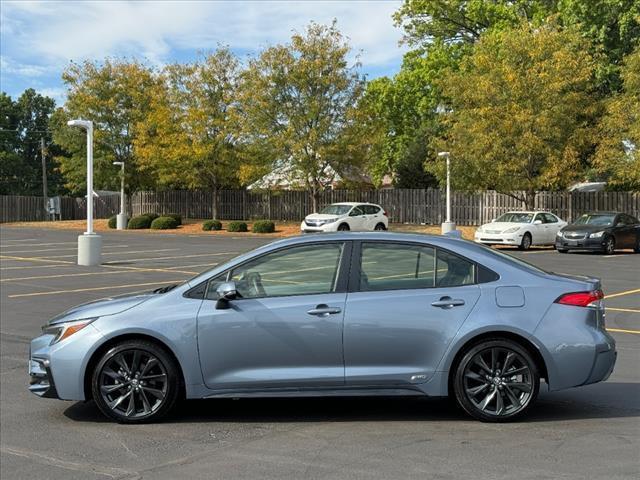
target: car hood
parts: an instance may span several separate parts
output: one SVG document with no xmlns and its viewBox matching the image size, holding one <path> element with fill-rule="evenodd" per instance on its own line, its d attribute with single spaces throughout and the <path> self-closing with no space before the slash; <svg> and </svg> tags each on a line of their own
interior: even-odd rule
<svg viewBox="0 0 640 480">
<path fill-rule="evenodd" d="M 326 214 L 312 214 L 305 217 L 305 220 L 311 220 L 315 221 L 322 220 L 320 221 L 329 220 L 334 220 L 338 218 L 339 217 L 338 215 Z"/>
<path fill-rule="evenodd" d="M 144 294 L 125 295 L 97 300 L 82 304 L 74 307 L 62 313 L 51 319 L 48 323 L 50 325 L 87 318 L 99 317 L 118 314 L 140 304 L 157 295 L 153 293 L 146 293 Z"/>
<path fill-rule="evenodd" d="M 525 223 L 511 222 L 492 222 L 482 225 L 482 229 L 485 231 L 493 231 L 501 233 L 510 228 L 515 227 L 524 227 L 530 224 Z"/>
<path fill-rule="evenodd" d="M 564 232 L 576 232 L 591 233 L 610 229 L 612 226 L 599 225 L 577 224 L 571 224 L 566 226 L 561 230 Z"/>
</svg>

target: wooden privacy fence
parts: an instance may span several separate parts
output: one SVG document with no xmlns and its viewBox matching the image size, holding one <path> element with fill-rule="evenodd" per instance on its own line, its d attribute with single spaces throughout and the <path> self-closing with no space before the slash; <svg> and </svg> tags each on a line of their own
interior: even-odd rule
<svg viewBox="0 0 640 480">
<path fill-rule="evenodd" d="M 445 195 L 443 191 L 432 189 L 390 189 L 386 190 L 331 190 L 321 193 L 320 207 L 333 203 L 346 201 L 378 203 L 384 207 L 392 222 L 416 224 L 438 224 L 445 220 L 446 212 Z M 218 218 L 222 220 L 267 218 L 282 221 L 301 221 L 304 216 L 312 212 L 312 204 L 308 193 L 303 191 L 286 191 L 254 192 L 243 190 L 223 190 L 218 193 Z M 586 193 L 564 192 L 538 192 L 535 199 L 535 208 L 554 212 L 565 220 L 571 221 L 587 211 L 618 210 L 640 217 L 640 192 L 606 192 Z M 169 191 L 165 192 L 137 192 L 127 198 L 127 211 L 130 216 L 153 212 L 160 214 L 177 213 L 186 218 L 213 218 L 213 193 L 206 191 Z M 452 219 L 460 225 L 476 225 L 487 222 L 510 210 L 524 210 L 524 203 L 509 196 L 492 191 L 474 193 L 452 192 Z M 43 220 L 42 197 L 0 196 L 0 222 Z M 86 217 L 86 200 L 82 198 L 61 197 L 61 219 L 81 219 Z M 106 218 L 119 212 L 119 195 L 94 198 L 94 218 Z"/>
</svg>

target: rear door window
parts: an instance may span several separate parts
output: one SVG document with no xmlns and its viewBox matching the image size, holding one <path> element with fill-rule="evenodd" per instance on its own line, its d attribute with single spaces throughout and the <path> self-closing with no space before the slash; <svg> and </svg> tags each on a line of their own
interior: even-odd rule
<svg viewBox="0 0 640 480">
<path fill-rule="evenodd" d="M 444 250 L 438 249 L 437 256 L 437 268 L 436 283 L 438 287 L 448 287 L 468 285 L 475 283 L 475 267 L 474 263 L 470 261 Z"/>
<path fill-rule="evenodd" d="M 384 243 L 363 243 L 361 254 L 361 269 L 359 291 L 372 291 L 406 289 L 429 288 L 434 286 L 435 278 L 435 249 L 431 247 L 426 247 L 415 245 Z"/>
</svg>

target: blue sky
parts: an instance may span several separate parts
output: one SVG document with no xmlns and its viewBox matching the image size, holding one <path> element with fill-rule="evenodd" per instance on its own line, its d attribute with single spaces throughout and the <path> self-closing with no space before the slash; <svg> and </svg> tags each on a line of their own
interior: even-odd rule
<svg viewBox="0 0 640 480">
<path fill-rule="evenodd" d="M 356 1 L 352 0 L 226 1 L 156 1 L 125 1 L 113 0 L 91 1 L 0 1 L 0 88 L 15 98 L 27 88 L 33 88 L 56 99 L 58 104 L 64 101 L 65 91 L 60 75 L 69 61 L 101 60 L 107 57 L 134 57 L 159 66 L 167 63 L 189 61 L 202 51 L 215 49 L 218 44 L 228 45 L 241 57 L 258 52 L 266 46 L 287 41 L 293 31 L 302 31 L 309 22 L 330 23 L 335 17 L 339 28 L 350 40 L 354 54 L 359 53 L 363 72 L 370 78 L 393 74 L 398 70 L 406 47 L 399 45 L 403 32 L 394 26 L 391 16 L 400 4 L 400 0 Z"/>
</svg>

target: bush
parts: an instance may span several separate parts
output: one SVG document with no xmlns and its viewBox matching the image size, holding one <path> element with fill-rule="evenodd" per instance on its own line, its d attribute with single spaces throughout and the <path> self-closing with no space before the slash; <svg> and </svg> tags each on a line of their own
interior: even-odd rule
<svg viewBox="0 0 640 480">
<path fill-rule="evenodd" d="M 172 219 L 176 220 L 176 221 L 178 225 L 182 225 L 182 218 L 180 214 L 174 213 L 170 213 L 162 216 L 174 218 Z"/>
<path fill-rule="evenodd" d="M 231 223 L 230 221 L 227 227 L 227 231 L 232 232 L 247 232 L 248 228 L 246 223 L 241 221 L 232 221 Z"/>
<path fill-rule="evenodd" d="M 202 223 L 202 230 L 206 231 L 210 231 L 215 230 L 213 231 L 221 230 L 222 228 L 222 223 L 218 220 L 208 220 Z"/>
<path fill-rule="evenodd" d="M 156 230 L 175 229 L 178 227 L 178 223 L 175 218 L 167 216 L 162 216 L 155 219 L 151 222 L 150 228 Z"/>
<path fill-rule="evenodd" d="M 130 229 L 148 229 L 152 223 L 152 219 L 146 215 L 136 216 L 131 218 L 128 223 L 127 228 Z"/>
<path fill-rule="evenodd" d="M 275 232 L 275 222 L 268 220 L 258 220 L 253 223 L 252 230 L 255 233 L 271 233 Z"/>
<path fill-rule="evenodd" d="M 151 221 L 152 221 L 159 217 L 160 216 L 156 213 L 146 213 L 142 215 L 149 217 Z"/>
<path fill-rule="evenodd" d="M 115 215 L 113 216 L 111 216 L 108 220 L 108 227 L 111 229 L 113 229 L 117 228 L 117 216 Z"/>
</svg>

